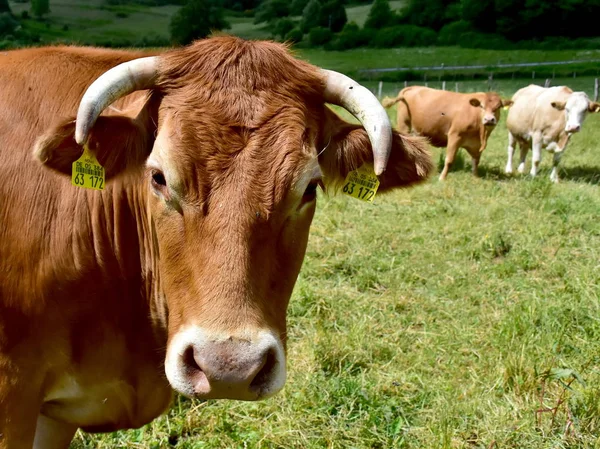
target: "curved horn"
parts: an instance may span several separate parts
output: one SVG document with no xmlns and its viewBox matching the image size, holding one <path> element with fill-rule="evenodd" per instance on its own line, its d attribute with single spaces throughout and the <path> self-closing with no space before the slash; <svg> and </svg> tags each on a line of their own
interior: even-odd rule
<svg viewBox="0 0 600 449">
<path fill-rule="evenodd" d="M 325 101 L 344 107 L 360 121 L 368 134 L 372 146 L 374 159 L 374 170 L 376 175 L 380 175 L 385 169 L 391 152 L 392 136 L 392 127 L 388 116 L 385 110 L 377 99 L 369 90 L 343 74 L 329 70 L 321 69 L 325 76 L 326 83 L 324 94 Z"/>
<path fill-rule="evenodd" d="M 134 91 L 146 89 L 153 87 L 158 71 L 158 57 L 144 57 L 120 64 L 104 73 L 91 84 L 85 93 L 80 103 L 77 115 L 75 137 L 77 143 L 83 145 L 87 140 L 90 130 L 98 117 L 106 107 L 118 99 Z"/>
</svg>

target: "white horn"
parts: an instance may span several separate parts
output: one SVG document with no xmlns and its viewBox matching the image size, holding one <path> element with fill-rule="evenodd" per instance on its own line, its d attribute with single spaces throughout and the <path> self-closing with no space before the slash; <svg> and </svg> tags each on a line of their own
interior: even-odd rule
<svg viewBox="0 0 600 449">
<path fill-rule="evenodd" d="M 89 86 L 80 103 L 77 115 L 76 124 L 75 139 L 78 144 L 83 145 L 87 140 L 90 130 L 103 110 L 118 99 L 132 92 L 153 87 L 158 71 L 157 67 L 158 63 L 157 57 L 144 57 L 120 64 L 104 73 Z"/>
<path fill-rule="evenodd" d="M 334 71 L 321 69 L 325 76 L 326 82 L 324 94 L 325 101 L 345 108 L 361 122 L 367 133 L 371 142 L 374 159 L 374 170 L 376 175 L 382 174 L 386 167 L 391 152 L 392 136 L 392 127 L 386 111 L 374 95 L 367 89 L 345 75 Z"/>
</svg>

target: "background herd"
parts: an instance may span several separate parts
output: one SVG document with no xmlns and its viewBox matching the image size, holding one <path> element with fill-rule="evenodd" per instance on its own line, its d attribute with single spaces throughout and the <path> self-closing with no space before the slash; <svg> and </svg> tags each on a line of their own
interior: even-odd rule
<svg viewBox="0 0 600 449">
<path fill-rule="evenodd" d="M 397 128 L 400 132 L 417 134 L 427 137 L 432 145 L 446 148 L 446 156 L 440 180 L 445 179 L 459 149 L 464 148 L 472 156 L 472 173 L 477 176 L 480 158 L 492 133 L 499 121 L 501 108 L 509 109 L 507 118 L 508 140 L 508 157 L 505 174 L 513 174 L 513 154 L 518 144 L 520 151 L 518 173 L 524 173 L 527 154 L 532 148 L 533 154 L 530 173 L 532 177 L 536 176 L 544 149 L 553 154 L 553 166 L 550 178 L 553 182 L 558 182 L 558 165 L 572 135 L 580 131 L 587 113 L 600 112 L 600 104 L 590 100 L 585 92 L 575 92 L 567 86 L 545 87 L 532 84 L 518 90 L 510 100 L 501 98 L 496 92 L 457 93 L 420 86 L 405 87 L 395 98 L 385 98 L 382 103 L 386 109 L 397 103 Z"/>
</svg>

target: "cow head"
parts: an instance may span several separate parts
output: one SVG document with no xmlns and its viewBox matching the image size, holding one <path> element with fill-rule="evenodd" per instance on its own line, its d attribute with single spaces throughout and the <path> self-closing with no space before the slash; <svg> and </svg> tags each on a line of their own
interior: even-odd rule
<svg viewBox="0 0 600 449">
<path fill-rule="evenodd" d="M 188 396 L 252 400 L 267 397 L 281 389 L 285 381 L 286 310 L 304 255 L 310 226 L 316 206 L 317 188 L 337 186 L 349 172 L 365 163 L 373 163 L 383 189 L 409 185 L 426 178 L 432 165 L 424 142 L 392 133 L 388 117 L 371 92 L 339 73 L 322 70 L 292 57 L 284 46 L 269 42 L 248 42 L 227 36 L 204 40 L 157 57 L 138 59 L 111 69 L 94 82 L 83 97 L 76 120 L 66 120 L 39 139 L 34 152 L 48 167 L 70 174 L 70 164 L 81 155 L 81 144 L 87 141 L 110 177 L 119 177 L 113 186 L 127 181 L 136 187 L 145 203 L 153 273 L 159 279 L 154 308 L 159 309 L 157 323 L 168 335 L 165 369 L 168 380 L 176 390 Z M 148 90 L 147 102 L 136 118 L 100 115 L 110 103 L 139 89 Z M 364 126 L 344 122 L 325 103 L 338 104 L 353 113 Z"/>
<path fill-rule="evenodd" d="M 569 96 L 566 102 L 558 101 L 551 102 L 552 107 L 558 110 L 565 112 L 565 132 L 568 134 L 579 132 L 587 113 L 590 112 L 595 113 L 600 111 L 600 103 L 590 101 L 590 100 L 586 93 L 582 92 L 572 92 Z"/>
<path fill-rule="evenodd" d="M 482 108 L 482 124 L 485 126 L 496 126 L 500 118 L 500 111 L 502 107 L 509 106 L 513 104 L 512 100 L 502 99 L 498 94 L 491 92 L 486 93 L 480 93 L 470 99 L 470 103 L 473 107 Z"/>
</svg>

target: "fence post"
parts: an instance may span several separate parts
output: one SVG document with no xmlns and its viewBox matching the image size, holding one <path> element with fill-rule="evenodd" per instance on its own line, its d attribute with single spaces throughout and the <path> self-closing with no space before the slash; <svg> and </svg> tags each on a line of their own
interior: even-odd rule
<svg viewBox="0 0 600 449">
<path fill-rule="evenodd" d="M 378 98 L 380 98 L 380 100 L 382 95 L 383 81 L 379 81 L 378 90 Z"/>
<path fill-rule="evenodd" d="M 532 79 L 535 79 L 535 71 L 532 71 Z"/>
<path fill-rule="evenodd" d="M 550 79 L 546 79 L 545 82 L 544 87 L 548 88 L 549 86 L 550 88 Z"/>
<path fill-rule="evenodd" d="M 458 86 L 458 82 L 455 82 L 455 92 L 458 92 L 459 91 Z"/>
<path fill-rule="evenodd" d="M 406 79 L 404 82 L 404 87 L 405 89 L 408 85 L 408 81 Z"/>
<path fill-rule="evenodd" d="M 594 100 L 595 102 L 598 100 L 599 92 L 599 80 L 600 79 L 596 78 L 594 80 Z"/>
<path fill-rule="evenodd" d="M 445 92 L 446 88 L 446 81 L 444 81 L 446 80 L 442 81 L 442 90 L 444 90 Z"/>
<path fill-rule="evenodd" d="M 490 74 L 488 77 L 488 91 L 490 91 L 492 90 L 493 78 L 493 74 Z"/>
</svg>

